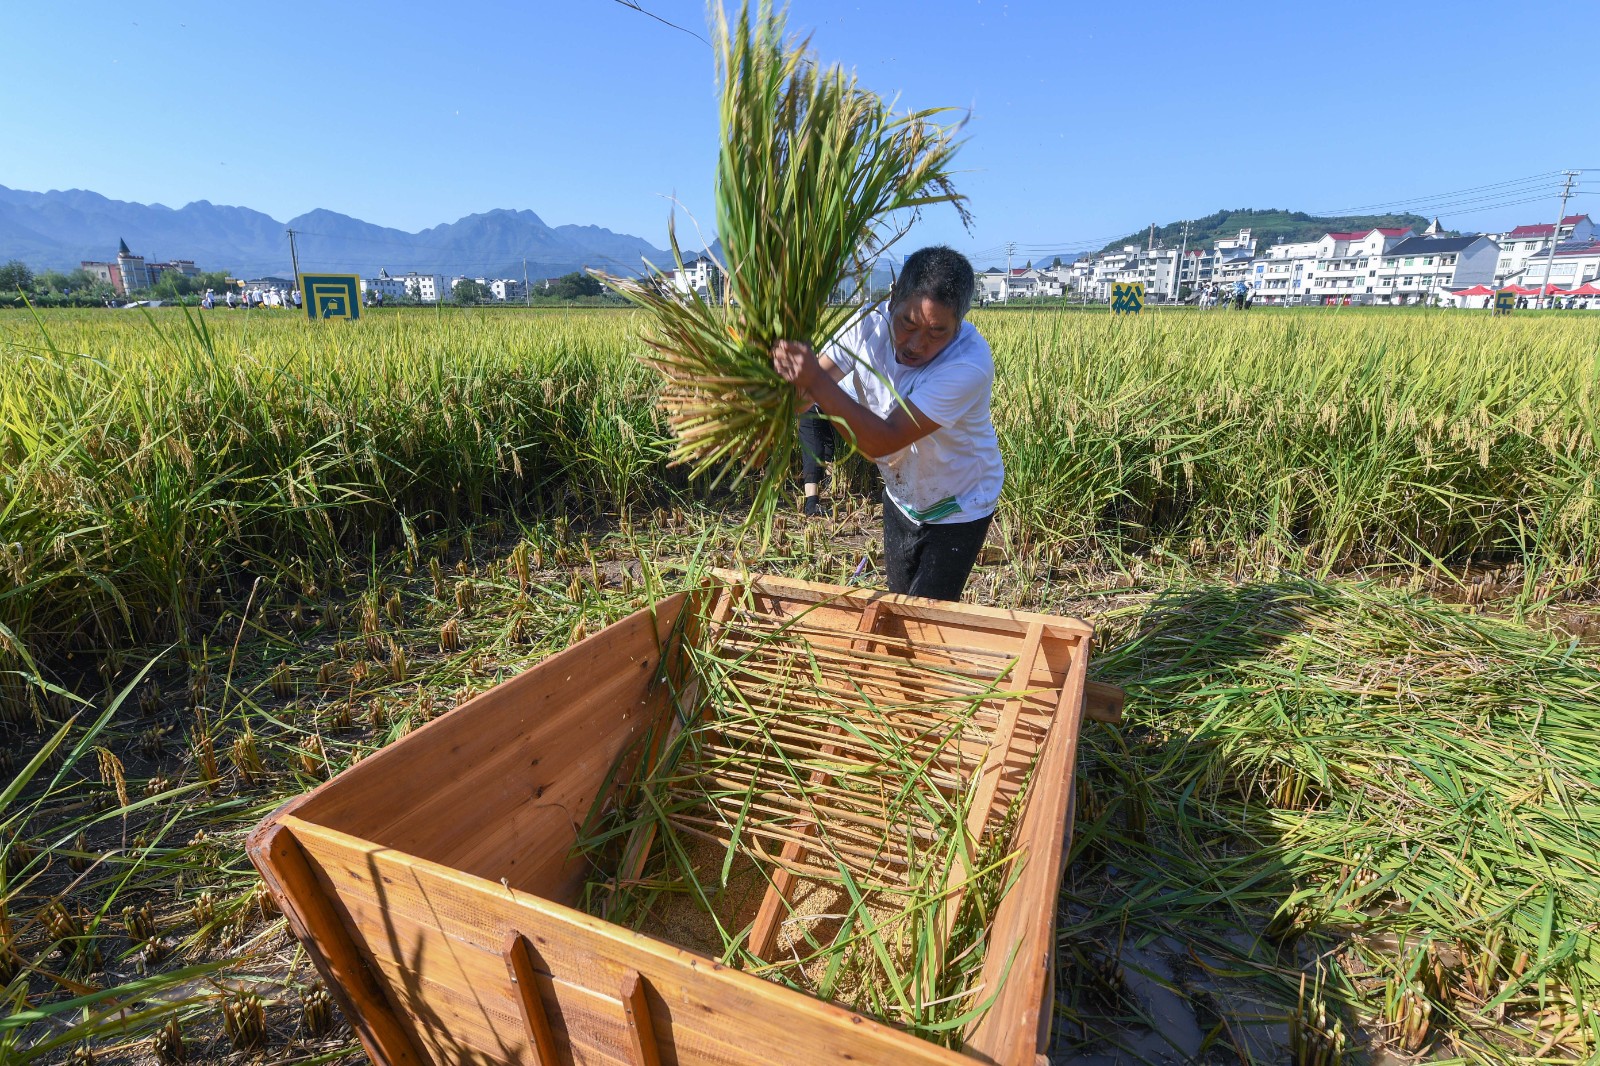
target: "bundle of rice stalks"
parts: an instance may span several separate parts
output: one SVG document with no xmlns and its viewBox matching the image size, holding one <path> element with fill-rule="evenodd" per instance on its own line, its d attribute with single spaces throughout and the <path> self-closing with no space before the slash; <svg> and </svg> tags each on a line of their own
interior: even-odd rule
<svg viewBox="0 0 1600 1066">
<path fill-rule="evenodd" d="M 806 41 L 785 40 L 783 19 L 764 1 L 753 19 L 746 3 L 731 26 L 719 5 L 712 13 L 722 130 L 716 185 L 717 226 L 726 259 L 727 286 L 719 304 L 691 292 L 686 297 L 654 281 L 601 276 L 610 286 L 652 314 L 648 359 L 666 378 L 661 398 L 678 439 L 672 459 L 691 465 L 693 477 L 715 472 L 713 485 L 761 470 L 756 510 L 771 513 L 796 444 L 794 390 L 770 367 L 770 347 L 783 338 L 817 344 L 836 334 L 860 308 L 830 303 L 830 295 L 906 230 L 890 216 L 940 202 L 953 203 L 966 220 L 963 200 L 949 180 L 958 126 L 935 121 L 947 108 L 898 114 L 838 65 L 820 70 Z M 679 267 L 684 262 L 674 232 L 670 243 Z"/>
</svg>

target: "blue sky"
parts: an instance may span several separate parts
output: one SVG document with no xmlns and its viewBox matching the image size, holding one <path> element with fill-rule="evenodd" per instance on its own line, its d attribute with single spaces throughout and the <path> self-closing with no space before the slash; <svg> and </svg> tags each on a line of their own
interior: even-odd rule
<svg viewBox="0 0 1600 1066">
<path fill-rule="evenodd" d="M 810 33 L 820 57 L 855 68 L 866 85 L 907 105 L 971 108 L 959 182 L 976 217 L 969 234 L 948 209 L 935 209 L 917 226 L 916 242 L 949 241 L 987 264 L 1009 240 L 1029 259 L 1092 246 L 1145 225 L 1246 206 L 1321 211 L 1384 205 L 1440 214 L 1449 227 L 1486 230 L 1555 217 L 1560 169 L 1589 168 L 1569 211 L 1600 211 L 1600 4 L 1447 2 L 1294 5 L 927 0 L 911 3 L 790 0 L 790 29 Z M 0 184 L 22 189 L 88 188 L 116 198 L 178 206 L 195 199 L 254 207 L 282 220 L 318 206 L 411 231 L 497 207 L 534 210 L 549 224 L 592 223 L 664 244 L 671 196 L 710 227 L 717 127 L 709 46 L 612 0 L 546 0 L 452 6 L 397 1 L 356 5 L 6 4 L 0 50 L 8 90 L 0 119 Z M 705 34 L 705 7 L 697 0 L 639 0 L 646 10 Z"/>
</svg>

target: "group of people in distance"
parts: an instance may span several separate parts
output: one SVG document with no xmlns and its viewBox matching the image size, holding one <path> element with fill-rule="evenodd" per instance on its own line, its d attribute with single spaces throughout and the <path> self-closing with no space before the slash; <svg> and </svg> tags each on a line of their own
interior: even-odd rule
<svg viewBox="0 0 1600 1066">
<path fill-rule="evenodd" d="M 1210 282 L 1200 287 L 1194 296 L 1197 306 L 1204 308 L 1219 306 L 1230 306 L 1237 310 L 1246 310 L 1254 303 L 1254 290 L 1244 280 L 1238 280 L 1230 286 L 1215 282 Z"/>
<path fill-rule="evenodd" d="M 260 307 L 298 309 L 302 307 L 302 297 L 299 290 L 263 289 L 249 289 L 237 295 L 232 289 L 226 290 L 222 297 L 218 297 L 212 289 L 207 289 L 201 300 L 201 307 L 211 309 L 221 302 L 227 309 Z"/>
</svg>

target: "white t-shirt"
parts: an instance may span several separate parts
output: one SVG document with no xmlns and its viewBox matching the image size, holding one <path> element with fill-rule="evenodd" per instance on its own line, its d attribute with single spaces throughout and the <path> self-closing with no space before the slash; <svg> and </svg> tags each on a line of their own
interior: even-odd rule
<svg viewBox="0 0 1600 1066">
<path fill-rule="evenodd" d="M 955 337 L 930 363 L 910 368 L 895 361 L 889 313 L 880 305 L 850 325 L 828 344 L 821 352 L 847 372 L 840 384 L 847 394 L 881 417 L 887 418 L 904 399 L 941 427 L 900 451 L 876 459 L 890 500 L 910 519 L 919 523 L 958 523 L 978 520 L 995 512 L 1005 473 L 990 413 L 994 371 L 990 347 L 971 323 L 963 321 Z M 872 370 L 855 365 L 859 358 Z"/>
</svg>

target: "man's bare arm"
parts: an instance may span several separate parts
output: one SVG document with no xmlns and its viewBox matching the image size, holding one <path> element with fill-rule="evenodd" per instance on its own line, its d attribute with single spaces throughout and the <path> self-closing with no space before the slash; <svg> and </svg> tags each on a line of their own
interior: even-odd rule
<svg viewBox="0 0 1600 1066">
<path fill-rule="evenodd" d="M 855 446 L 864 454 L 874 459 L 893 454 L 941 428 L 908 402 L 898 405 L 886 419 L 859 403 L 838 384 L 844 373 L 829 359 L 817 357 L 810 347 L 800 342 L 781 341 L 773 346 L 772 359 L 775 370 L 820 408 L 823 413 L 842 422 L 854 439 Z"/>
</svg>

